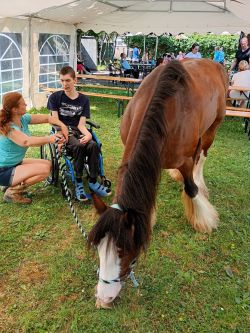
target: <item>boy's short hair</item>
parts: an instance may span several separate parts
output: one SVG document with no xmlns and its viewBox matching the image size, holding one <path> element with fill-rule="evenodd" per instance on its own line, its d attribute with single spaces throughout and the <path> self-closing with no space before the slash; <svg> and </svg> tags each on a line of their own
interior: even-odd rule
<svg viewBox="0 0 250 333">
<path fill-rule="evenodd" d="M 65 66 L 63 67 L 62 67 L 59 73 L 59 75 L 65 75 L 69 74 L 74 80 L 76 78 L 76 74 L 74 69 L 70 66 Z"/>
</svg>

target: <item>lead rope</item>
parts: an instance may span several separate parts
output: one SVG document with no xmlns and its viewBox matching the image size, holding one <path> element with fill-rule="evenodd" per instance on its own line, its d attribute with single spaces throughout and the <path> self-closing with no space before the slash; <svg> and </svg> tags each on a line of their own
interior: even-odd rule
<svg viewBox="0 0 250 333">
<path fill-rule="evenodd" d="M 59 168 L 63 183 L 63 187 L 66 195 L 67 200 L 69 204 L 71 212 L 79 229 L 81 233 L 87 242 L 88 237 L 87 233 L 83 227 L 79 220 L 73 204 L 72 201 L 71 196 L 69 192 L 65 174 L 66 169 L 65 169 L 60 160 L 60 156 L 58 148 L 58 143 L 59 139 L 56 139 L 55 144 L 56 158 Z"/>
<path fill-rule="evenodd" d="M 58 143 L 59 139 L 57 138 L 55 142 L 55 146 L 56 158 L 59 168 L 63 183 L 63 187 L 66 195 L 67 200 L 69 204 L 71 212 L 80 231 L 86 241 L 88 240 L 88 235 L 79 220 L 73 204 L 71 198 L 71 196 L 69 192 L 65 174 L 66 169 L 65 168 L 62 164 L 60 160 L 60 156 L 58 147 Z M 139 285 L 139 284 L 136 279 L 133 271 L 132 269 L 130 273 L 128 276 L 131 280 L 133 284 L 133 285 L 136 289 Z M 110 281 L 104 281 L 107 283 L 118 282 L 121 280 L 119 279 L 115 279 Z M 99 274 L 99 269 L 97 271 Z M 64 146 L 61 148 L 64 149 Z M 101 280 L 103 279 L 98 278 Z"/>
</svg>

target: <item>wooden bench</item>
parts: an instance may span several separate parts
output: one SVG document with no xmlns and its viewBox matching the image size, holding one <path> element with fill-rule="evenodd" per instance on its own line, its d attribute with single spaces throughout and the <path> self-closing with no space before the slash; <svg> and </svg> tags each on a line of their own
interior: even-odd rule
<svg viewBox="0 0 250 333">
<path fill-rule="evenodd" d="M 107 94 L 92 92 L 86 91 L 82 91 L 85 95 L 95 97 L 105 98 L 118 100 L 117 101 L 118 103 L 118 112 L 117 114 L 119 118 L 123 114 L 125 106 L 124 102 L 126 101 L 130 101 L 132 98 L 132 96 L 118 95 Z"/>
<path fill-rule="evenodd" d="M 106 94 L 94 92 L 86 91 L 81 91 L 84 95 L 94 97 L 106 98 L 111 99 L 115 99 L 118 103 L 118 117 L 120 117 L 123 113 L 125 106 L 124 102 L 126 101 L 130 101 L 132 98 L 132 96 L 122 95 Z M 56 91 L 60 90 L 61 89 L 51 88 L 45 88 L 44 91 L 45 92 L 50 94 Z"/>
<path fill-rule="evenodd" d="M 128 89 L 124 87 L 121 87 L 109 86 L 94 84 L 76 84 L 75 87 L 78 88 L 89 88 L 100 89 L 104 89 L 121 90 L 125 91 Z"/>
<path fill-rule="evenodd" d="M 128 89 L 124 87 L 112 86 L 105 85 L 89 84 L 76 84 L 75 87 L 78 88 L 89 88 L 100 89 L 98 88 L 102 89 L 119 90 L 125 91 Z"/>
<path fill-rule="evenodd" d="M 235 107 L 231 106 L 226 106 L 226 116 L 236 116 L 246 118 L 250 118 L 250 109 L 246 108 Z"/>
<path fill-rule="evenodd" d="M 228 116 L 244 118 L 244 129 L 245 133 L 247 133 L 248 127 L 250 120 L 250 109 L 246 108 L 235 107 L 227 106 L 226 109 L 226 116 Z M 250 138 L 250 130 L 249 128 L 248 134 L 249 140 Z"/>
</svg>

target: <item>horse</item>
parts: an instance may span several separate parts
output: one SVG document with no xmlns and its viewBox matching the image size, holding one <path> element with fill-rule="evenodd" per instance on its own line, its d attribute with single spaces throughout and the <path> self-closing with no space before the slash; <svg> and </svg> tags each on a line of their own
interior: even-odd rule
<svg viewBox="0 0 250 333">
<path fill-rule="evenodd" d="M 147 249 L 155 220 L 155 208 L 157 189 L 160 179 L 161 169 L 171 169 L 173 177 L 183 182 L 183 189 L 182 196 L 187 219 L 194 229 L 200 232 L 209 233 L 218 226 L 218 214 L 208 199 L 208 193 L 203 176 L 203 168 L 207 153 L 215 137 L 216 131 L 225 116 L 225 100 L 228 84 L 225 72 L 222 66 L 208 59 L 187 59 L 181 62 L 174 61 L 156 68 L 144 79 L 136 93 L 127 106 L 121 122 L 120 132 L 125 148 L 119 172 L 113 203 L 109 208 L 100 198 L 94 197 L 94 204 L 100 216 L 89 235 L 89 246 L 97 246 L 100 261 L 99 280 L 96 289 L 96 307 L 109 308 L 119 293 L 124 280 L 128 277 L 131 271 L 132 264 L 139 256 L 141 252 Z"/>
</svg>

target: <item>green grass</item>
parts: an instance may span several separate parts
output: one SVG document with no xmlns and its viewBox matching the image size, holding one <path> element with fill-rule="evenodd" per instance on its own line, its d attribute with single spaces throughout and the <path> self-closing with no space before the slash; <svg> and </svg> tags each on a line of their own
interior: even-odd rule
<svg viewBox="0 0 250 333">
<path fill-rule="evenodd" d="M 141 257 L 135 270 L 140 286 L 135 290 L 128 281 L 113 311 L 97 310 L 94 306 L 94 288 L 96 281 L 97 256 L 93 252 L 87 253 L 84 240 L 74 223 L 67 204 L 60 194 L 59 188 L 44 187 L 42 183 L 33 188 L 33 204 L 28 207 L 0 202 L 0 332 L 33 332 L 37 333 L 52 332 L 121 333 L 126 332 L 161 333 L 249 333 L 250 318 L 249 309 L 250 305 L 249 280 L 250 273 L 249 258 L 250 187 L 249 160 L 249 144 L 239 119 L 226 119 L 219 131 L 208 158 L 205 167 L 205 179 L 210 190 L 211 200 L 220 213 L 220 227 L 210 236 L 195 233 L 185 220 L 180 197 L 181 189 L 163 170 L 157 201 L 157 222 L 147 254 Z M 115 188 L 118 167 L 121 159 L 123 149 L 119 135 L 119 122 L 115 103 L 98 99 L 91 99 L 92 109 L 92 119 L 103 126 L 97 133 L 103 144 L 106 174 L 112 181 Z M 78 215 L 88 231 L 97 220 L 93 207 L 76 204 Z M 32 128 L 34 135 L 40 135 L 48 133 L 50 127 L 37 125 Z M 28 151 L 29 156 L 39 156 L 39 148 L 33 148 Z"/>
</svg>

